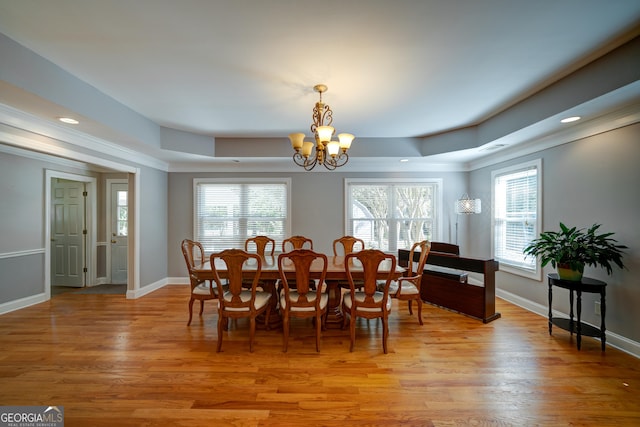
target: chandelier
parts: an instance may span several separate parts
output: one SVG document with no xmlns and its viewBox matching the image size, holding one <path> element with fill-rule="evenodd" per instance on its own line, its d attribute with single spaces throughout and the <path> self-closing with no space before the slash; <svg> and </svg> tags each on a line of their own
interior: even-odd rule
<svg viewBox="0 0 640 427">
<path fill-rule="evenodd" d="M 322 102 L 322 94 L 328 90 L 327 85 L 319 84 L 312 89 L 319 93 L 319 101 L 315 104 L 312 117 L 313 122 L 310 129 L 315 138 L 315 143 L 310 141 L 304 141 L 305 133 L 293 133 L 288 136 L 295 151 L 293 158 L 294 162 L 308 171 L 313 169 L 316 165 L 320 164 L 329 170 L 333 170 L 346 164 L 349 158 L 347 153 L 355 136 L 347 133 L 338 134 L 338 142 L 331 139 L 335 132 L 334 128 L 330 126 L 333 120 L 333 113 L 329 106 Z"/>
</svg>

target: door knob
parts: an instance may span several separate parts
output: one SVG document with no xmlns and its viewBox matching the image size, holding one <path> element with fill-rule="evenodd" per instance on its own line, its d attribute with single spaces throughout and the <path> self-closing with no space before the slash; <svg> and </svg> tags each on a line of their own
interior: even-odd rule
<svg viewBox="0 0 640 427">
<path fill-rule="evenodd" d="M 111 240 L 112 245 L 113 244 L 117 243 L 117 241 L 115 240 Z"/>
</svg>

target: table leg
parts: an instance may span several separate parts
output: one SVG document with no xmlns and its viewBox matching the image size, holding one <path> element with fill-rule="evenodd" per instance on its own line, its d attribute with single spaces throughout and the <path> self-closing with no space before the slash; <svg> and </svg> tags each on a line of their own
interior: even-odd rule
<svg viewBox="0 0 640 427">
<path fill-rule="evenodd" d="M 326 280 L 328 295 L 328 301 L 326 325 L 327 328 L 342 328 L 343 316 L 340 308 L 341 294 L 338 280 Z"/>
<path fill-rule="evenodd" d="M 578 290 L 576 290 L 577 298 L 577 349 L 580 350 L 581 348 L 581 296 L 581 292 L 578 288 Z"/>
<path fill-rule="evenodd" d="M 552 286 L 551 281 L 549 281 L 548 298 L 548 304 L 549 308 L 548 317 L 548 323 L 549 335 L 552 335 Z"/>
<path fill-rule="evenodd" d="M 573 309 L 574 301 L 573 290 L 569 289 L 570 307 L 570 313 L 569 330 L 571 335 L 573 335 L 574 328 L 574 314 Z"/>
<path fill-rule="evenodd" d="M 601 349 L 604 353 L 605 349 L 606 338 L 605 331 L 605 323 L 606 301 L 606 291 L 603 287 L 603 289 L 601 292 L 601 308 L 600 306 L 601 312 Z"/>
</svg>

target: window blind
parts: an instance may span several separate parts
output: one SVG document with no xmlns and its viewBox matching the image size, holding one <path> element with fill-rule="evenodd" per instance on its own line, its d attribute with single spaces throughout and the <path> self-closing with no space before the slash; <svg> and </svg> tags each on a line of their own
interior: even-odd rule
<svg viewBox="0 0 640 427">
<path fill-rule="evenodd" d="M 216 182 L 196 180 L 194 184 L 195 189 L 194 194 L 194 238 L 202 243 L 207 253 L 216 252 L 224 249 L 233 248 L 244 249 L 244 242 L 249 237 L 257 235 L 266 235 L 276 240 L 276 246 L 280 246 L 289 229 L 288 194 L 288 182 Z"/>
<path fill-rule="evenodd" d="M 531 271 L 535 271 L 537 267 L 537 260 L 533 258 L 524 256 L 523 250 L 538 233 L 538 167 L 534 166 L 494 176 L 494 256 L 500 263 Z"/>
</svg>

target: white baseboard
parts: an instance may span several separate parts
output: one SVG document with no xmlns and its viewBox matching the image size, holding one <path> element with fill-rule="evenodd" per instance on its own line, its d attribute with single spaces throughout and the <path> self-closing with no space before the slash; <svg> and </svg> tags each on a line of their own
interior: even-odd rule
<svg viewBox="0 0 640 427">
<path fill-rule="evenodd" d="M 51 298 L 45 293 L 39 294 L 0 304 L 0 315 L 5 314 L 10 312 L 28 307 L 32 305 L 38 304 L 46 301 Z"/>
<path fill-rule="evenodd" d="M 536 303 L 504 290 L 496 289 L 496 296 L 502 299 L 548 319 L 548 306 Z M 605 333 L 606 335 L 606 344 L 640 359 L 640 343 L 629 339 L 623 336 L 619 335 L 607 330 Z M 557 316 L 568 317 L 568 314 L 556 310 L 552 310 L 552 315 Z M 597 329 L 599 329 L 599 326 L 591 325 Z"/>
</svg>

